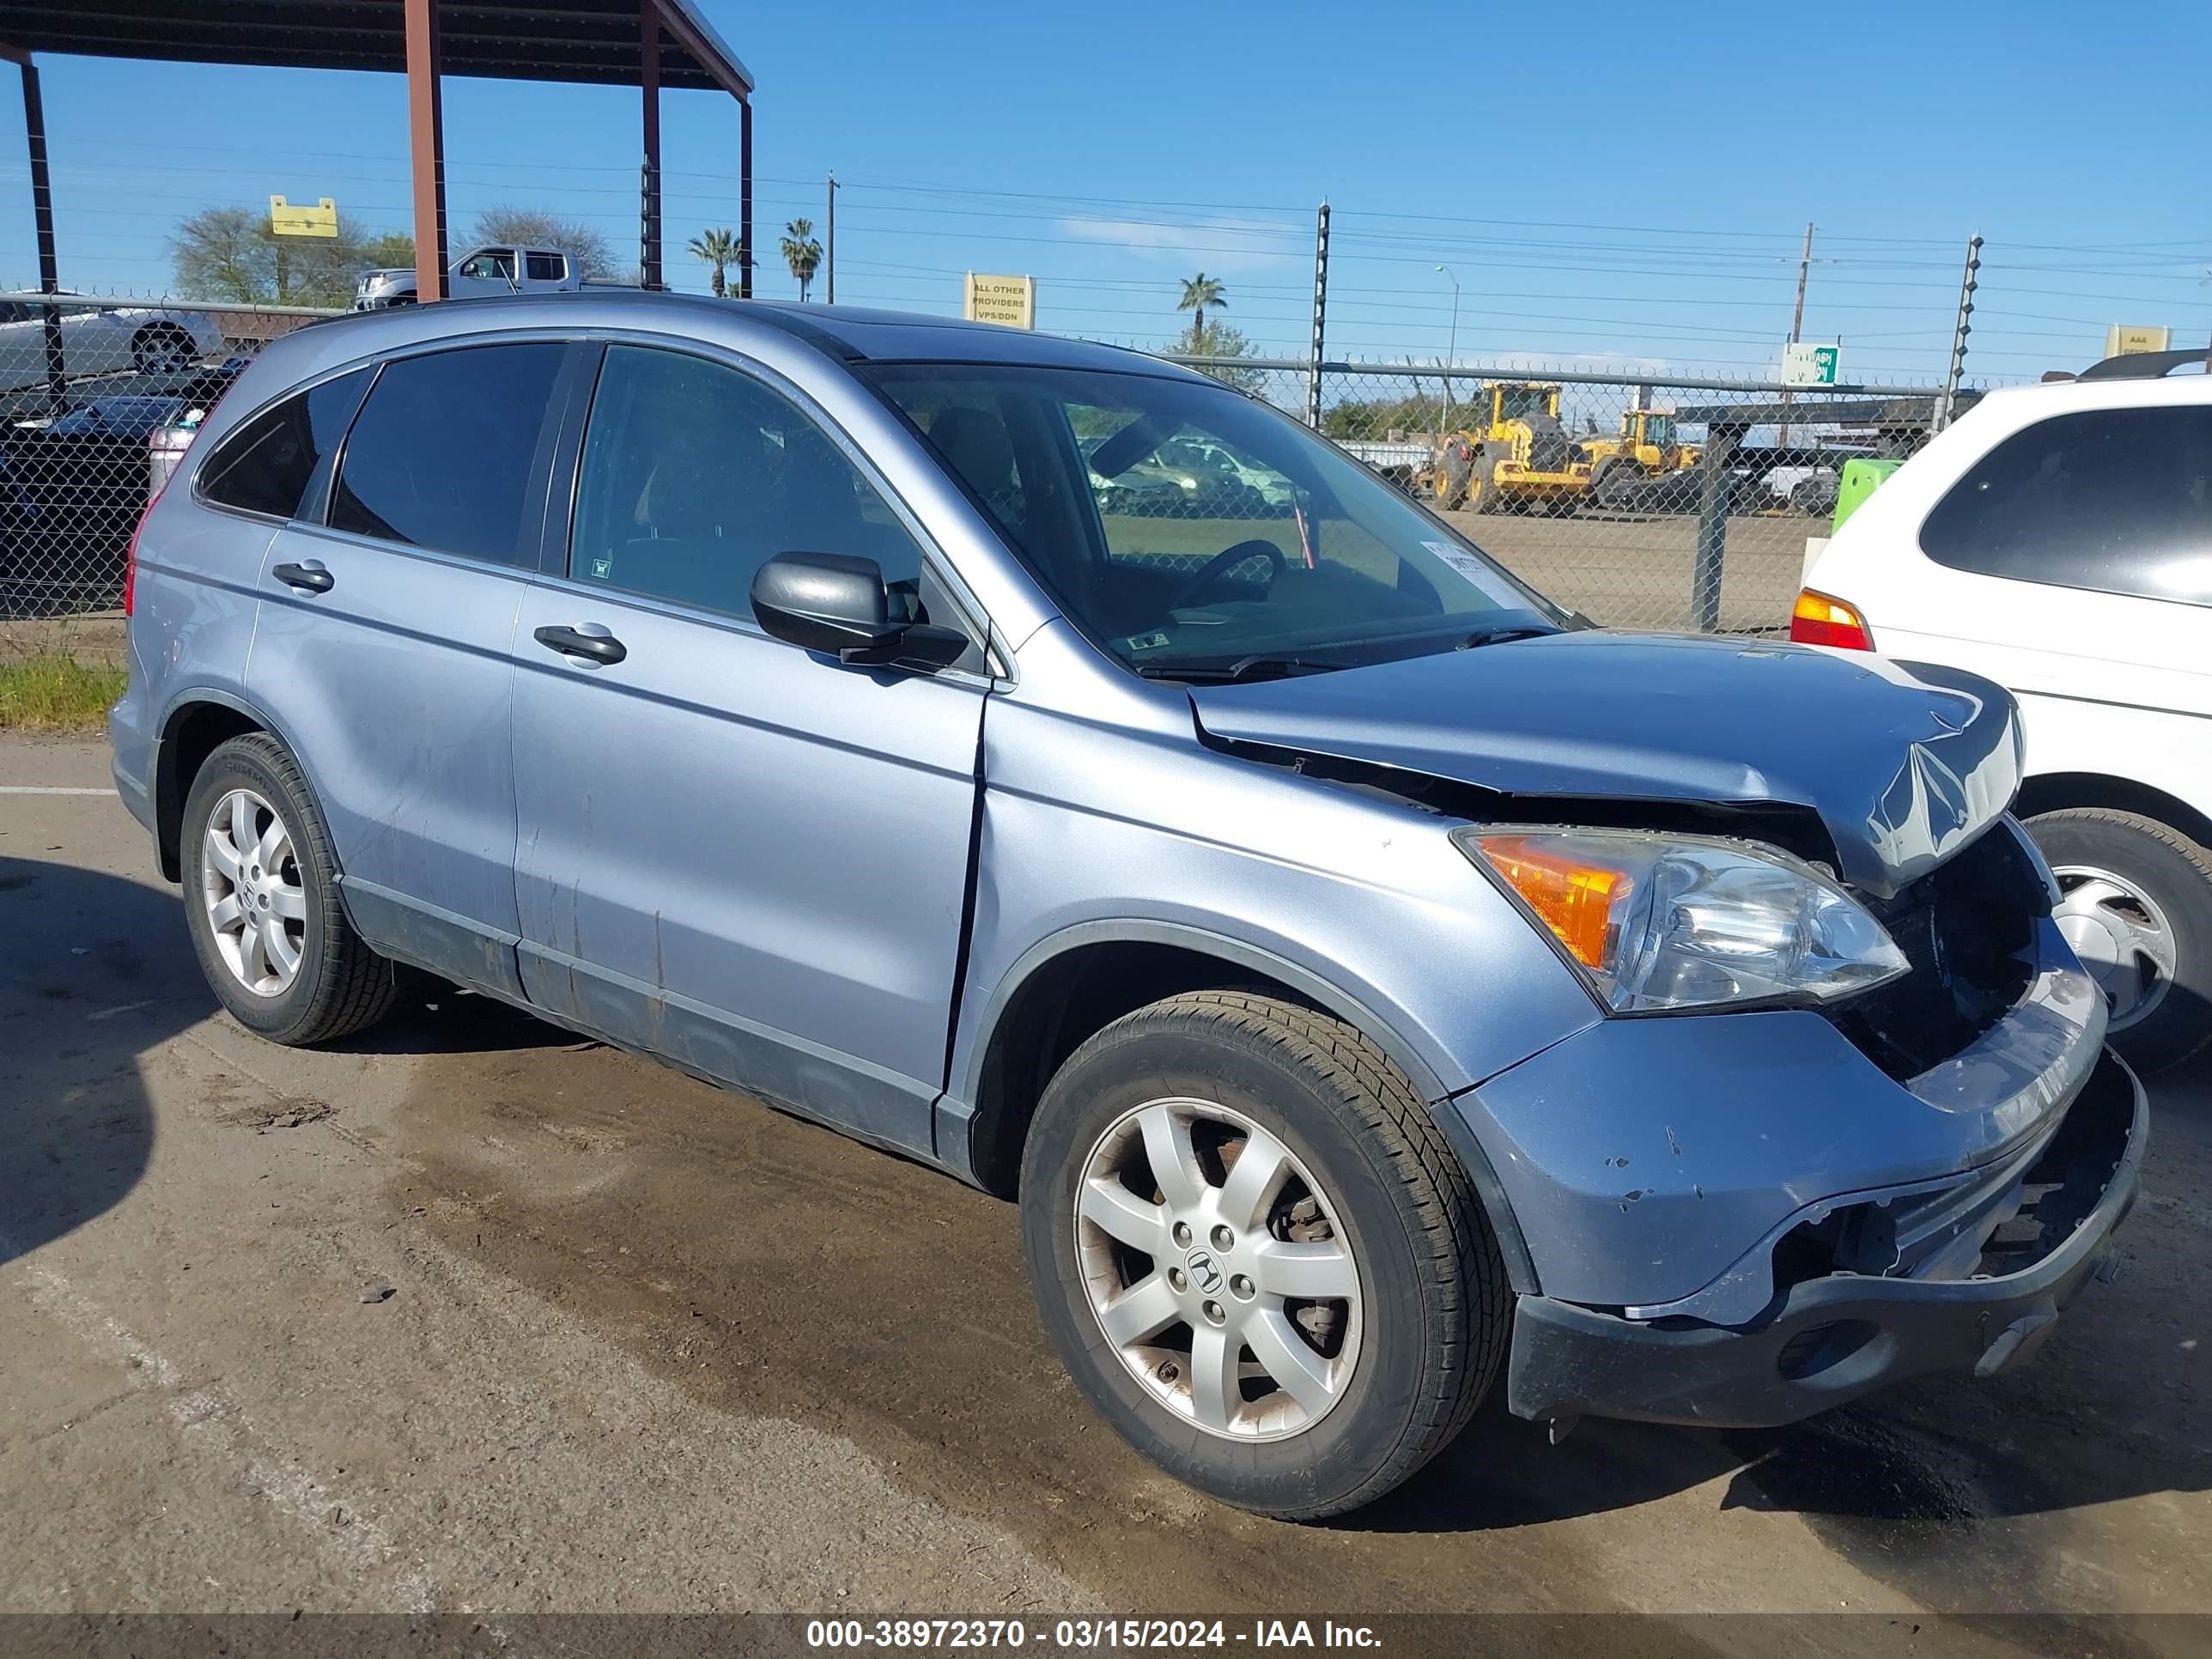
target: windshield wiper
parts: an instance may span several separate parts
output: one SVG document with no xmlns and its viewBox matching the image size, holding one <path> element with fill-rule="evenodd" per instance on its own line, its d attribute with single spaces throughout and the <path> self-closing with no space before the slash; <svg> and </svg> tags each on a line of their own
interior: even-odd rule
<svg viewBox="0 0 2212 1659">
<path fill-rule="evenodd" d="M 1474 631 L 1460 640 L 1452 648 L 1463 650 L 1521 639 L 1547 636 L 1562 630 L 1547 625 L 1509 624 Z"/>
<path fill-rule="evenodd" d="M 1238 683 L 1336 671 L 1352 665 L 1345 663 L 1292 656 L 1251 654 L 1225 665 L 1179 665 L 1163 663 L 1133 664 L 1135 672 L 1146 678 L 1188 682 Z"/>
</svg>

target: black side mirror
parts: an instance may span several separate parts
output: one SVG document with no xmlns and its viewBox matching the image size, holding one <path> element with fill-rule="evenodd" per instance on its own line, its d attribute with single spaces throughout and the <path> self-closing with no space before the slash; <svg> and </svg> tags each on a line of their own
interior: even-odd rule
<svg viewBox="0 0 2212 1659">
<path fill-rule="evenodd" d="M 786 552 L 770 560 L 757 571 L 750 592 L 756 620 L 771 636 L 808 650 L 832 653 L 848 664 L 877 665 L 910 662 L 931 667 L 946 666 L 963 653 L 969 643 L 965 634 L 954 629 L 891 619 L 887 590 L 877 562 L 866 557 L 814 552 Z"/>
</svg>

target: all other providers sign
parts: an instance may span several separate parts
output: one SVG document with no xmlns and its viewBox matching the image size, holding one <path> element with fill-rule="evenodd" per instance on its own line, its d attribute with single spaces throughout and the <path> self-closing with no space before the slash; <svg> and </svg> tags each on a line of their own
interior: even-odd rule
<svg viewBox="0 0 2212 1659">
<path fill-rule="evenodd" d="M 1027 276 L 989 275 L 967 272 L 963 289 L 963 315 L 965 319 L 1026 329 L 1034 329 L 1036 316 L 1036 279 Z"/>
</svg>

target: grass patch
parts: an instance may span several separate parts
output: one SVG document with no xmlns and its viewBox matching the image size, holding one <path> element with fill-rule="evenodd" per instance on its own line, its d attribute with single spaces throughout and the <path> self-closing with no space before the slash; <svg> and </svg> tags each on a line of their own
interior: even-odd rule
<svg viewBox="0 0 2212 1659">
<path fill-rule="evenodd" d="M 48 653 L 0 662 L 0 728 L 45 732 L 73 732 L 99 727 L 107 708 L 120 697 L 127 684 L 127 671 L 120 666 L 83 663 L 67 654 Z"/>
</svg>

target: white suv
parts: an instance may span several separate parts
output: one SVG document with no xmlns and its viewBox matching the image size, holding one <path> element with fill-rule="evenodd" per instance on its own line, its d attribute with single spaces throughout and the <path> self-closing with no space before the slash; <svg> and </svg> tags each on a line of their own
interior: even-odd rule
<svg viewBox="0 0 2212 1659">
<path fill-rule="evenodd" d="M 1936 439 L 1855 513 L 1809 568 L 1792 623 L 1793 639 L 1967 668 L 2009 687 L 2024 710 L 2027 778 L 2017 808 L 2059 878 L 2061 927 L 2108 994 L 2114 1042 L 2137 1064 L 2156 1068 L 2188 1057 L 2212 1037 L 2212 375 L 2167 371 L 2205 364 L 2200 351 L 2109 360 L 2070 382 L 1997 391 Z"/>
</svg>

